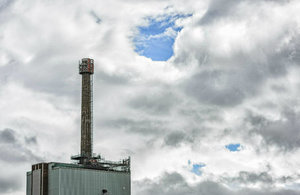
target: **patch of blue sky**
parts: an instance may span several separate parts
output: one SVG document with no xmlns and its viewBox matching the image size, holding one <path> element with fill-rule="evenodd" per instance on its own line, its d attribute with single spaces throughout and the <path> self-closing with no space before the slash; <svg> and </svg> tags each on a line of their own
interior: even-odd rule
<svg viewBox="0 0 300 195">
<path fill-rule="evenodd" d="M 133 39 L 135 46 L 135 51 L 141 55 L 151 59 L 154 61 L 165 61 L 174 55 L 173 51 L 173 47 L 176 36 L 181 31 L 183 27 L 176 25 L 176 21 L 181 18 L 190 17 L 192 15 L 182 15 L 178 14 L 176 15 L 168 16 L 164 16 L 156 18 L 147 18 L 147 25 L 138 27 L 138 35 Z"/>
<path fill-rule="evenodd" d="M 240 145 L 242 144 L 237 143 L 239 144 L 229 144 L 225 146 L 225 148 L 232 152 L 235 152 L 240 151 L 242 146 Z"/>
<path fill-rule="evenodd" d="M 202 174 L 202 170 L 201 169 L 207 165 L 203 163 L 195 163 L 191 165 L 193 166 L 192 167 L 191 172 L 199 176 L 203 175 Z M 189 163 L 190 165 L 190 162 Z"/>
</svg>

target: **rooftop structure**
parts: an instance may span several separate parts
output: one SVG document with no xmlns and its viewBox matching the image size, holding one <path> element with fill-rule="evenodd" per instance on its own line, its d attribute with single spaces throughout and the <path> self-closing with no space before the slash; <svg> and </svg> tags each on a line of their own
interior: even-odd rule
<svg viewBox="0 0 300 195">
<path fill-rule="evenodd" d="M 40 163 L 32 166 L 32 171 L 27 172 L 27 187 L 26 194 L 29 195 L 130 195 L 131 188 L 130 179 L 130 172 L 110 171 L 101 170 L 90 168 L 85 167 L 84 165 L 77 164 L 58 163 L 52 162 L 50 163 Z"/>
</svg>

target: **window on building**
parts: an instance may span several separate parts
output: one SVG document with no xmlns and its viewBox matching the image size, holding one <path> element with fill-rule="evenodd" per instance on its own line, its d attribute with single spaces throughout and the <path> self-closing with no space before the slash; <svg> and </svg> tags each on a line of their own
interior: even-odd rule
<svg viewBox="0 0 300 195">
<path fill-rule="evenodd" d="M 102 195 L 108 195 L 108 191 L 105 189 L 102 190 Z"/>
</svg>

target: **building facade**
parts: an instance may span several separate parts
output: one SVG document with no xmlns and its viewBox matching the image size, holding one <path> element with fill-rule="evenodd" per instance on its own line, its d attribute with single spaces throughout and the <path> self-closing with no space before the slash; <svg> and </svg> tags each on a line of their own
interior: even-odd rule
<svg viewBox="0 0 300 195">
<path fill-rule="evenodd" d="M 122 170 L 115 171 L 109 170 L 102 170 L 84 166 L 78 164 L 56 163 L 50 162 L 52 163 L 42 163 L 32 166 L 33 170 L 27 173 L 27 186 L 26 195 L 131 195 L 131 190 L 130 171 Z"/>
</svg>

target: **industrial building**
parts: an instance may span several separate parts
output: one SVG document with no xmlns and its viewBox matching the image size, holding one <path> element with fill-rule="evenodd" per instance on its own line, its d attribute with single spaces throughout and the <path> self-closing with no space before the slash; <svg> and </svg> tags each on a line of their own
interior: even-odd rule
<svg viewBox="0 0 300 195">
<path fill-rule="evenodd" d="M 107 161 L 99 155 L 94 155 L 92 150 L 93 132 L 93 86 L 94 60 L 89 58 L 83 58 L 79 64 L 79 72 L 82 76 L 82 87 L 81 110 L 81 148 L 80 155 L 72 156 L 71 159 L 77 162 L 73 163 L 44 162 L 32 165 L 31 171 L 27 172 L 26 183 L 26 195 L 131 195 L 131 189 L 130 158 L 119 161 Z"/>
</svg>

